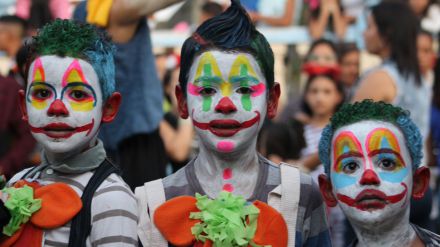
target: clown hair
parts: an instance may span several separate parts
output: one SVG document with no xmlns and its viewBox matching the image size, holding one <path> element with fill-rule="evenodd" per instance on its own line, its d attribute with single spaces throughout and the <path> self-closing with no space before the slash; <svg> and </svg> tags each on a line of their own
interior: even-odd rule
<svg viewBox="0 0 440 247">
<path fill-rule="evenodd" d="M 103 100 L 106 100 L 115 90 L 115 67 L 113 58 L 115 50 L 114 46 L 105 32 L 100 30 L 89 24 L 84 24 L 70 20 L 64 20 L 58 19 L 43 27 L 28 45 L 29 47 L 29 54 L 27 62 L 27 72 L 31 64 L 38 56 L 51 55 L 56 55 L 62 57 L 69 57 L 83 59 L 89 62 L 93 67 L 98 76 L 100 85 L 103 92 Z"/>
<path fill-rule="evenodd" d="M 261 33 L 257 31 L 246 11 L 241 5 L 238 0 L 232 0 L 231 5 L 225 12 L 210 19 L 201 24 L 197 29 L 194 34 L 185 41 L 182 47 L 181 54 L 181 68 L 179 78 L 180 85 L 185 93 L 189 77 L 189 72 L 195 57 L 205 51 L 210 50 L 218 50 L 228 52 L 247 52 L 254 56 L 264 75 L 269 87 L 273 86 L 274 80 L 274 58 L 272 50 L 266 39 Z"/>
<path fill-rule="evenodd" d="M 322 133 L 319 145 L 319 157 L 325 168 L 325 171 L 329 176 L 330 172 L 330 166 L 332 143 L 333 136 L 337 129 L 355 123 L 368 120 L 387 122 L 391 123 L 398 127 L 402 132 L 405 138 L 405 143 L 409 150 L 412 160 L 412 165 L 413 169 L 417 169 L 421 162 L 423 156 L 422 151 L 423 146 L 422 141 L 422 137 L 418 128 L 410 117 L 410 113 L 398 107 L 382 102 L 374 102 L 371 100 L 364 100 L 364 101 L 351 104 L 344 104 L 339 111 L 334 114 L 329 123 L 324 129 Z"/>
</svg>

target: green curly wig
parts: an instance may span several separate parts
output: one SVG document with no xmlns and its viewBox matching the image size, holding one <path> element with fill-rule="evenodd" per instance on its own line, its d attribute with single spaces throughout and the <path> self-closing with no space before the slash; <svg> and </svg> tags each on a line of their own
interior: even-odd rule
<svg viewBox="0 0 440 247">
<path fill-rule="evenodd" d="M 104 31 L 100 30 L 89 24 L 84 24 L 71 20 L 65 20 L 57 19 L 43 27 L 33 39 L 30 45 L 30 52 L 27 67 L 28 70 L 30 65 L 38 56 L 51 55 L 56 55 L 62 57 L 70 57 L 83 59 L 89 62 L 93 67 L 98 76 L 103 94 L 103 98 L 106 99 L 115 91 L 115 69 L 113 56 L 115 51 L 114 46 Z"/>
<path fill-rule="evenodd" d="M 364 101 L 351 104 L 344 104 L 339 111 L 334 114 L 329 123 L 324 129 L 322 133 L 319 145 L 319 152 L 320 160 L 324 165 L 326 173 L 330 174 L 331 151 L 333 134 L 340 128 L 348 125 L 367 120 L 375 120 L 392 123 L 401 130 L 405 137 L 406 143 L 411 155 L 413 168 L 416 169 L 420 164 L 423 156 L 422 151 L 422 137 L 418 128 L 410 118 L 410 113 L 403 109 L 384 102 L 374 102 L 371 100 L 364 100 Z"/>
</svg>

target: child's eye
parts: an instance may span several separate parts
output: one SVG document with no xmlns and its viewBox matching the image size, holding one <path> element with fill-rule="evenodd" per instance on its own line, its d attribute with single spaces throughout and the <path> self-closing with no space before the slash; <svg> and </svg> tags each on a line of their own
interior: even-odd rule
<svg viewBox="0 0 440 247">
<path fill-rule="evenodd" d="M 252 94 L 254 92 L 253 89 L 252 89 L 249 87 L 241 87 L 236 90 L 236 92 L 240 94 Z"/>
<path fill-rule="evenodd" d="M 396 162 L 394 160 L 387 158 L 386 159 L 382 159 L 379 164 L 379 168 L 380 167 L 385 170 L 390 171 L 394 170 L 396 167 Z"/>
<path fill-rule="evenodd" d="M 217 91 L 213 88 L 212 88 L 207 87 L 202 89 L 198 92 L 203 96 L 211 96 L 215 94 L 216 92 Z"/>
<path fill-rule="evenodd" d="M 79 101 L 85 99 L 86 97 L 87 99 L 89 95 L 86 93 L 82 91 L 78 90 L 74 90 L 70 93 L 70 97 L 75 100 Z"/>
<path fill-rule="evenodd" d="M 38 89 L 34 91 L 33 91 L 32 95 L 34 99 L 44 100 L 50 98 L 52 96 L 52 92 L 50 90 L 46 89 Z"/>
<path fill-rule="evenodd" d="M 352 161 L 343 165 L 342 171 L 347 174 L 353 174 L 356 170 L 360 168 L 360 167 L 356 162 Z"/>
</svg>

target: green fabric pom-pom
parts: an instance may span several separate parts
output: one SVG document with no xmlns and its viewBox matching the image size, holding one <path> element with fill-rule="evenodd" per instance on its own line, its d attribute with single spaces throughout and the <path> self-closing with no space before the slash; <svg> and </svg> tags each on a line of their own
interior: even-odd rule
<svg viewBox="0 0 440 247">
<path fill-rule="evenodd" d="M 249 245 L 256 247 L 258 246 L 253 241 L 257 225 L 257 218 L 260 210 L 252 204 L 248 204 L 241 196 L 235 196 L 228 192 L 222 191 L 217 199 L 212 200 L 207 197 L 196 194 L 197 201 L 196 206 L 202 212 L 193 212 L 189 215 L 191 219 L 198 219 L 202 221 L 194 225 L 191 229 L 193 235 L 195 236 L 196 240 L 204 242 L 208 239 L 212 241 L 214 247 L 248 246 Z"/>
<path fill-rule="evenodd" d="M 3 229 L 3 234 L 8 236 L 12 236 L 17 230 L 19 230 L 21 225 L 28 222 L 33 213 L 37 212 L 41 207 L 41 199 L 34 199 L 34 192 L 32 187 L 26 185 L 21 188 L 9 188 L 3 189 L 3 193 L 8 193 L 9 197 L 5 204 L 5 206 L 9 211 L 11 215 L 11 218 L 8 224 Z"/>
</svg>

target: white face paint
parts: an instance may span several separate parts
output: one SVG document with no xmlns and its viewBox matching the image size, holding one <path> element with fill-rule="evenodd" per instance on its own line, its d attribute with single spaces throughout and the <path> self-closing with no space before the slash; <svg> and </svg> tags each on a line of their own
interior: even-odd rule
<svg viewBox="0 0 440 247">
<path fill-rule="evenodd" d="M 395 219 L 409 210 L 413 182 L 412 177 L 412 160 L 408 149 L 406 145 L 404 136 L 400 129 L 390 123 L 378 121 L 362 121 L 338 129 L 333 138 L 332 143 L 331 168 L 331 179 L 334 193 L 345 215 L 353 222 L 374 227 L 381 223 Z"/>
<path fill-rule="evenodd" d="M 77 59 L 69 57 L 62 57 L 49 55 L 40 57 L 34 60 L 30 67 L 28 78 L 26 93 L 26 106 L 30 125 L 32 133 L 35 138 L 48 152 L 55 153 L 63 153 L 86 148 L 89 144 L 96 136 L 101 122 L 102 114 L 102 93 L 98 77 L 91 64 L 81 59 Z"/>
<path fill-rule="evenodd" d="M 208 149 L 221 153 L 229 153 L 244 149 L 255 141 L 266 114 L 267 92 L 267 83 L 254 57 L 246 53 L 229 53 L 213 50 L 202 53 L 196 58 L 190 71 L 187 93 L 188 109 L 200 139 Z"/>
</svg>

